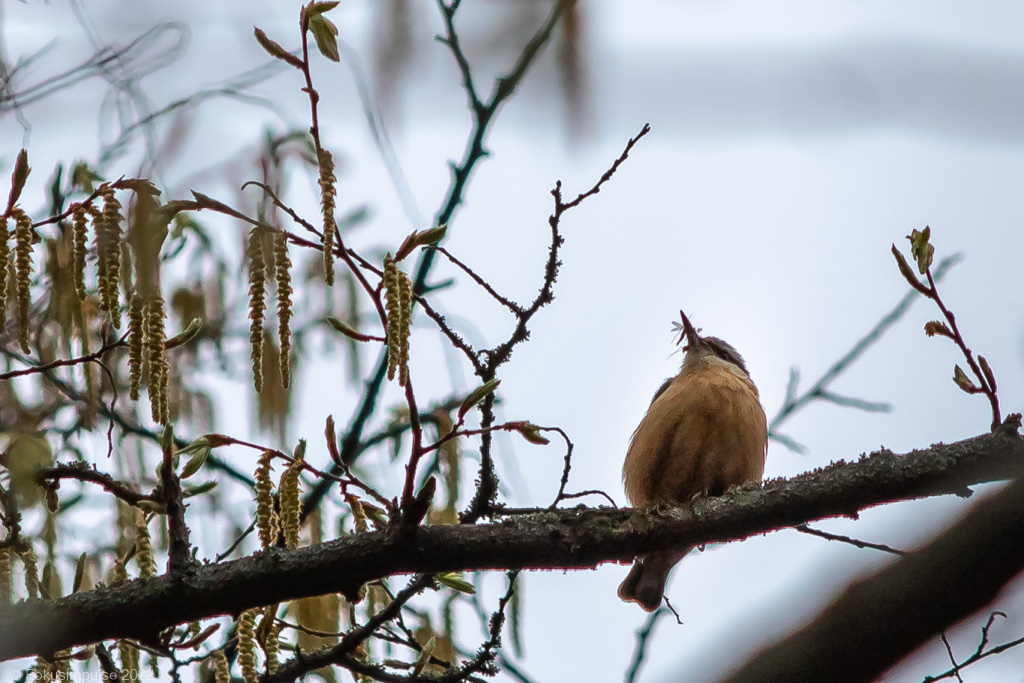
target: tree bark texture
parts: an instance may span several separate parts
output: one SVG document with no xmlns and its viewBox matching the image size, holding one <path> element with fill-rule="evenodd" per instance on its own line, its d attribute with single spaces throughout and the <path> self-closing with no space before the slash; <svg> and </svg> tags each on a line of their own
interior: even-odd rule
<svg viewBox="0 0 1024 683">
<path fill-rule="evenodd" d="M 741 670 L 728 679 L 731 683 L 767 683 L 777 681 L 850 683 L 875 680 L 886 670 L 946 628 L 991 603 L 1001 589 L 1024 569 L 1024 479 L 1019 479 L 977 505 L 970 513 L 925 548 L 907 555 L 869 577 L 855 582 L 809 625 L 751 659 Z"/>
<path fill-rule="evenodd" d="M 899 455 L 884 450 L 850 463 L 841 462 L 786 480 L 776 480 L 732 490 L 725 495 L 674 508 L 622 509 L 577 507 L 509 516 L 488 524 L 419 527 L 409 534 L 389 530 L 345 536 L 319 545 L 292 550 L 274 549 L 237 560 L 194 566 L 180 573 L 99 588 L 55 600 L 32 600 L 0 608 L 0 659 L 40 654 L 44 656 L 72 646 L 125 637 L 155 643 L 160 631 L 176 624 L 222 615 L 235 615 L 248 608 L 329 593 L 356 594 L 362 583 L 391 575 L 473 570 L 590 568 L 605 562 L 629 562 L 639 553 L 739 539 L 824 518 L 857 515 L 860 510 L 889 502 L 946 494 L 968 495 L 970 485 L 1015 478 L 1024 473 L 1024 440 L 1017 435 L 1019 416 L 994 432 L 959 442 Z M 948 594 L 938 593 L 935 600 L 948 600 Z"/>
</svg>

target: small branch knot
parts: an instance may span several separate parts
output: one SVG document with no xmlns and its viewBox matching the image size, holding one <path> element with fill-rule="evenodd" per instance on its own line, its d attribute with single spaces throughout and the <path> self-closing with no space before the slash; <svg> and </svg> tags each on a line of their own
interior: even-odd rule
<svg viewBox="0 0 1024 683">
<path fill-rule="evenodd" d="M 1022 413 L 1011 413 L 1006 417 L 1004 421 L 993 430 L 994 432 L 1001 433 L 1011 436 L 1019 436 L 1019 431 L 1022 426 Z"/>
</svg>

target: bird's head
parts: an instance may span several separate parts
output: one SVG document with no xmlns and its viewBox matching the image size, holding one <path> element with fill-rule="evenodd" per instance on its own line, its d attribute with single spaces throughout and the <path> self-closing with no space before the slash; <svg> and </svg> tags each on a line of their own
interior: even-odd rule
<svg viewBox="0 0 1024 683">
<path fill-rule="evenodd" d="M 717 337 L 701 337 L 684 312 L 680 310 L 682 332 L 679 343 L 684 344 L 683 349 L 685 351 L 684 366 L 712 358 L 734 365 L 746 375 L 750 375 L 742 357 L 732 345 Z"/>
</svg>

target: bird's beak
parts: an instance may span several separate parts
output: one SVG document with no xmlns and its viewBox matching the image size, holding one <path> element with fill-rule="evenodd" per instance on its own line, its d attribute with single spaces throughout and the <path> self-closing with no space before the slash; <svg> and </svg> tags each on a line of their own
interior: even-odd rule
<svg viewBox="0 0 1024 683">
<path fill-rule="evenodd" d="M 700 346 L 702 341 L 697 332 L 688 319 L 684 312 L 680 309 L 680 314 L 684 332 L 684 334 L 680 341 L 684 339 L 689 350 L 697 350 Z"/>
</svg>

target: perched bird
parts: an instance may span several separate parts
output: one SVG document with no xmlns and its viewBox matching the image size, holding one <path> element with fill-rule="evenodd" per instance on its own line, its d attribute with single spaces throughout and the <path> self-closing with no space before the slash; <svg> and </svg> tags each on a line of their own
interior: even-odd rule
<svg viewBox="0 0 1024 683">
<path fill-rule="evenodd" d="M 701 337 L 681 310 L 683 335 L 679 343 L 686 342 L 684 360 L 679 374 L 665 381 L 654 396 L 645 416 L 633 434 L 623 467 L 623 478 L 627 497 L 634 507 L 685 503 L 695 496 L 719 496 L 732 486 L 762 479 L 767 445 L 767 423 L 757 388 L 751 380 L 742 357 L 731 345 L 716 337 Z M 692 548 L 650 553 L 637 557 L 628 576 L 619 587 L 618 594 L 623 601 L 638 603 L 646 611 L 655 611 L 661 602 L 669 572 Z"/>
</svg>

